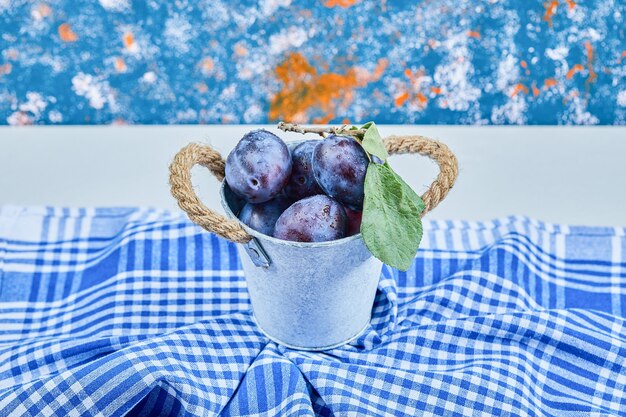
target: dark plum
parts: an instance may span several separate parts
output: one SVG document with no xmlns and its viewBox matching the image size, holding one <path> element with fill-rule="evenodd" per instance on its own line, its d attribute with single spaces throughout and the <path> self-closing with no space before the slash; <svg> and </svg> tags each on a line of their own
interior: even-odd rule
<svg viewBox="0 0 626 417">
<path fill-rule="evenodd" d="M 288 181 L 291 173 L 292 165 L 291 155 L 285 143 L 275 135 L 265 130 L 255 130 L 246 134 L 228 156 L 226 161 L 225 172 L 226 181 L 234 193 L 244 198 L 249 203 L 262 203 L 270 200 L 279 194 Z"/>
<path fill-rule="evenodd" d="M 335 240 L 345 237 L 346 223 L 346 215 L 343 206 L 335 200 L 325 195 L 316 195 L 298 201 L 285 210 L 277 220 L 274 233 L 274 237 L 285 240 L 301 242 L 319 242 Z"/>
<path fill-rule="evenodd" d="M 248 203 L 243 207 L 238 216 L 241 221 L 252 229 L 269 236 L 273 235 L 276 222 L 279 217 L 291 204 L 292 201 L 282 196 L 279 196 L 267 202 L 256 204 Z"/>
<path fill-rule="evenodd" d="M 314 174 L 318 183 L 325 193 L 352 209 L 362 211 L 364 195 L 364 182 L 369 160 L 367 154 L 359 143 L 354 139 L 350 137 L 331 135 L 316 145 L 313 154 L 312 162 Z"/>
<path fill-rule="evenodd" d="M 295 200 L 299 200 L 314 195 L 323 193 L 316 180 L 312 168 L 312 162 L 311 162 L 313 151 L 319 140 L 311 140 L 300 143 L 292 151 L 292 170 L 290 179 L 284 190 L 287 196 Z"/>
<path fill-rule="evenodd" d="M 360 233 L 360 229 L 362 218 L 362 211 L 358 211 L 352 210 L 348 207 L 344 207 L 346 214 L 347 221 L 347 225 L 346 236 L 351 236 Z"/>
</svg>

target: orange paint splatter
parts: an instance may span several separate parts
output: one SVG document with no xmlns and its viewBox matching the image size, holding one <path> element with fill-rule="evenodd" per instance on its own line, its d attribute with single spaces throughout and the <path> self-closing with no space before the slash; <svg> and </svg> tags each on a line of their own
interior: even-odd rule
<svg viewBox="0 0 626 417">
<path fill-rule="evenodd" d="M 553 87 L 557 85 L 557 80 L 554 78 L 549 78 L 544 81 L 544 86 L 546 89 L 549 88 Z"/>
<path fill-rule="evenodd" d="M 204 93 L 208 91 L 208 87 L 207 84 L 203 83 L 197 83 L 193 85 L 199 93 Z"/>
<path fill-rule="evenodd" d="M 14 119 L 14 123 L 19 126 L 32 125 L 33 121 L 29 114 L 30 113 L 28 113 L 24 111 L 18 111 L 14 113 L 10 117 Z"/>
<path fill-rule="evenodd" d="M 201 60 L 199 64 L 198 64 L 202 72 L 206 75 L 210 74 L 211 72 L 214 68 L 214 63 L 213 59 L 209 57 L 205 57 L 205 58 Z"/>
<path fill-rule="evenodd" d="M 58 33 L 62 41 L 67 42 L 74 42 L 78 40 L 78 36 L 73 32 L 70 25 L 66 23 L 62 23 L 58 28 Z"/>
<path fill-rule="evenodd" d="M 347 8 L 352 6 L 358 3 L 361 0 L 327 0 L 324 2 L 324 6 L 329 8 L 336 7 Z"/>
<path fill-rule="evenodd" d="M 428 98 L 419 90 L 422 90 L 422 84 L 426 81 L 425 75 L 425 71 L 422 69 L 420 69 L 413 71 L 407 68 L 404 72 L 405 76 L 409 79 L 407 90 L 416 93 L 417 104 L 423 108 L 428 102 Z M 442 90 L 438 87 L 430 87 L 430 91 L 436 93 L 434 94 L 439 94 Z M 409 97 L 407 92 L 407 98 L 401 97 L 403 98 L 402 103 Z"/>
<path fill-rule="evenodd" d="M 378 60 L 377 65 L 371 77 L 374 81 L 380 79 L 388 65 L 388 60 L 383 58 Z"/>
<path fill-rule="evenodd" d="M 587 80 L 588 84 L 589 83 L 595 82 L 597 78 L 597 74 L 594 70 L 593 67 L 594 51 L 593 47 L 589 41 L 588 41 L 586 42 L 585 43 L 585 47 L 587 59 L 587 66 L 589 73 Z"/>
<path fill-rule="evenodd" d="M 589 41 L 587 41 L 586 40 L 585 45 L 586 54 L 588 61 L 592 61 L 594 56 L 594 51 L 593 47 Z"/>
<path fill-rule="evenodd" d="M 19 52 L 15 49 L 14 48 L 10 48 L 4 51 L 4 53 L 6 59 L 11 60 L 17 60 L 19 56 Z"/>
<path fill-rule="evenodd" d="M 421 78 L 425 76 L 425 71 L 422 69 L 420 69 L 413 71 L 409 69 L 406 69 L 404 73 L 406 77 L 410 80 L 412 84 L 413 84 L 417 83 L 419 88 L 419 84 L 424 80 Z"/>
<path fill-rule="evenodd" d="M 421 93 L 418 93 L 417 95 L 417 99 L 419 104 L 421 107 L 425 107 L 428 102 L 428 98 Z"/>
<path fill-rule="evenodd" d="M 568 79 L 572 79 L 575 74 L 576 73 L 584 70 L 584 67 L 580 64 L 576 64 L 567 72 L 566 77 Z"/>
<path fill-rule="evenodd" d="M 427 42 L 428 46 L 433 49 L 437 48 L 441 43 L 435 39 L 429 39 Z"/>
<path fill-rule="evenodd" d="M 12 71 L 12 65 L 9 63 L 5 63 L 7 64 L 0 65 L 0 76 L 7 75 L 11 73 Z"/>
<path fill-rule="evenodd" d="M 573 0 L 566 0 L 569 8 L 569 10 L 573 10 L 576 6 L 576 2 Z"/>
<path fill-rule="evenodd" d="M 127 68 L 126 64 L 123 58 L 119 57 L 118 56 L 115 60 L 114 65 L 117 72 L 125 72 Z"/>
<path fill-rule="evenodd" d="M 532 87 L 533 96 L 536 97 L 540 94 L 540 90 L 537 88 L 535 83 L 533 83 L 531 89 Z"/>
<path fill-rule="evenodd" d="M 38 20 L 42 20 L 52 14 L 52 10 L 47 4 L 43 3 L 38 3 L 33 9 L 32 13 L 33 17 Z"/>
<path fill-rule="evenodd" d="M 396 96 L 394 102 L 396 107 L 400 107 L 404 105 L 407 100 L 408 100 L 409 96 L 408 92 L 404 92 Z"/>
<path fill-rule="evenodd" d="M 336 113 L 336 108 L 340 105 L 347 105 L 352 99 L 354 90 L 378 79 L 387 63 L 381 60 L 373 74 L 363 74 L 363 70 L 352 68 L 343 74 L 329 72 L 320 74 L 300 53 L 293 52 L 275 68 L 275 75 L 282 85 L 282 89 L 272 97 L 270 104 L 269 118 L 273 120 L 281 119 L 297 122 L 307 122 L 307 112 L 312 109 L 320 109 L 325 116 L 321 118 L 320 122 L 326 120 L 330 121 Z"/>
<path fill-rule="evenodd" d="M 238 56 L 242 57 L 247 55 L 248 53 L 248 51 L 243 44 L 239 43 L 236 43 L 234 47 L 234 53 Z"/>
<path fill-rule="evenodd" d="M 130 32 L 126 32 L 123 36 L 123 43 L 125 48 L 130 50 L 131 49 L 132 49 L 135 42 L 135 40 L 133 34 Z"/>
<path fill-rule="evenodd" d="M 546 10 L 543 17 L 543 20 L 547 22 L 550 28 L 551 26 L 552 28 L 553 23 L 552 19 L 556 12 L 559 4 L 558 0 L 553 0 L 544 4 L 544 7 Z"/>
<path fill-rule="evenodd" d="M 525 69 L 529 68 L 528 67 L 527 62 L 524 60 L 523 59 L 520 63 L 521 67 Z"/>
<path fill-rule="evenodd" d="M 363 68 L 356 67 L 354 69 L 356 73 L 357 80 L 359 85 L 364 85 L 370 82 L 380 79 L 385 70 L 388 65 L 388 60 L 381 57 L 378 61 L 374 71 L 370 73 L 369 71 Z M 324 71 L 328 71 L 328 65 L 323 65 Z"/>
<path fill-rule="evenodd" d="M 626 57 L 626 50 L 624 50 L 621 54 L 619 58 L 618 59 L 617 63 L 620 64 L 621 64 L 622 60 Z"/>
<path fill-rule="evenodd" d="M 472 38 L 479 39 L 482 37 L 478 31 L 467 31 L 467 36 Z"/>
<path fill-rule="evenodd" d="M 330 113 L 322 117 L 315 118 L 311 121 L 315 124 L 327 124 L 335 117 L 333 113 Z"/>
<path fill-rule="evenodd" d="M 575 90 L 562 99 L 562 103 L 565 104 L 569 101 L 575 98 L 580 96 L 580 94 L 578 90 Z"/>
<path fill-rule="evenodd" d="M 350 120 L 348 118 L 344 118 L 342 121 L 342 124 L 346 125 L 350 124 Z"/>
<path fill-rule="evenodd" d="M 521 92 L 525 93 L 523 94 L 528 94 L 529 91 L 527 87 L 524 85 L 520 83 L 521 84 L 516 84 L 513 88 L 510 94 L 509 94 L 511 98 L 515 97 L 516 96 Z"/>
</svg>

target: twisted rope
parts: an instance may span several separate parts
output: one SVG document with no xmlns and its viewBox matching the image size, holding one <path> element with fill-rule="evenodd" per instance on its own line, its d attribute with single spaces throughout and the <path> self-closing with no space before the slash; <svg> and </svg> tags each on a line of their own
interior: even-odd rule
<svg viewBox="0 0 626 417">
<path fill-rule="evenodd" d="M 248 242 L 251 238 L 238 222 L 230 220 L 206 207 L 199 199 L 193 189 L 191 178 L 191 169 L 196 163 L 209 169 L 218 180 L 223 181 L 225 174 L 225 162 L 220 154 L 209 146 L 192 143 L 179 150 L 169 168 L 170 172 L 169 180 L 172 194 L 177 201 L 179 206 L 189 217 L 192 221 L 206 230 L 234 242 L 241 243 Z"/>
<path fill-rule="evenodd" d="M 199 199 L 193 189 L 191 178 L 191 168 L 195 165 L 200 165 L 208 168 L 218 180 L 223 181 L 225 174 L 225 161 L 217 151 L 206 145 L 191 143 L 180 150 L 174 158 L 169 168 L 170 172 L 169 180 L 172 194 L 177 201 L 179 206 L 189 217 L 192 221 L 207 230 L 231 241 L 239 243 L 246 243 L 252 238 L 237 221 L 230 220 L 206 207 Z M 428 212 L 434 209 L 446 196 L 454 184 L 458 173 L 458 163 L 456 157 L 446 145 L 438 141 L 421 136 L 392 136 L 384 140 L 387 151 L 392 154 L 416 153 L 430 158 L 438 164 L 440 172 L 429 188 L 422 196 L 426 209 L 421 213 L 422 217 Z"/>
<path fill-rule="evenodd" d="M 427 213 L 433 210 L 446 196 L 453 186 L 458 175 L 458 162 L 456 157 L 452 151 L 444 144 L 436 140 L 417 135 L 415 136 L 390 136 L 384 140 L 385 146 L 389 154 L 397 154 L 416 153 L 425 156 L 427 156 L 438 164 L 440 172 L 436 178 L 427 190 L 421 197 L 425 204 L 425 208 L 421 215 L 423 217 Z"/>
</svg>

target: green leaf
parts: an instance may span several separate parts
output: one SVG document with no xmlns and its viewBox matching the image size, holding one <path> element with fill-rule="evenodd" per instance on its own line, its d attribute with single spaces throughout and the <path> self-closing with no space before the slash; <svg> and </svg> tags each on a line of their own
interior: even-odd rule
<svg viewBox="0 0 626 417">
<path fill-rule="evenodd" d="M 384 161 L 388 158 L 388 154 L 385 148 L 384 144 L 376 126 L 374 122 L 370 122 L 363 126 L 367 126 L 367 129 L 364 135 L 362 143 L 363 148 L 370 154 L 374 155 Z"/>
<path fill-rule="evenodd" d="M 388 265 L 396 268 L 405 271 L 411 266 L 422 237 L 422 226 L 420 214 L 424 209 L 424 204 L 420 197 L 387 165 L 369 163 L 365 180 L 365 197 L 361 230 L 362 236 L 367 247 L 373 255 Z"/>
<path fill-rule="evenodd" d="M 358 142 L 361 143 L 363 139 L 363 135 L 359 133 L 356 134 L 351 136 Z M 354 125 L 347 129 L 348 131 L 353 130 L 359 130 L 359 128 Z"/>
<path fill-rule="evenodd" d="M 391 169 L 387 163 L 387 166 L 394 174 L 397 180 L 401 182 L 404 190 L 412 201 L 416 202 L 417 207 L 420 214 L 425 210 L 425 204 L 419 195 L 397 174 Z M 420 223 L 421 221 L 421 215 L 420 217 Z"/>
</svg>

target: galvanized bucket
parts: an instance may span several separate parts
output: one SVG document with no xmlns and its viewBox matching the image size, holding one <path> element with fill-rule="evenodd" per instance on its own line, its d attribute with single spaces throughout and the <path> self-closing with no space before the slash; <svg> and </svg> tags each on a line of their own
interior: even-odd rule
<svg viewBox="0 0 626 417">
<path fill-rule="evenodd" d="M 206 145 L 191 144 L 179 151 L 170 167 L 170 181 L 172 193 L 181 207 L 193 221 L 209 231 L 236 242 L 246 279 L 254 317 L 259 328 L 268 338 L 287 347 L 303 350 L 325 350 L 343 345 L 358 337 L 368 327 L 382 265 L 367 249 L 360 234 L 334 241 L 317 243 L 304 243 L 285 241 L 261 234 L 240 222 L 236 215 L 245 203 L 230 190 L 225 180 L 221 186 L 221 200 L 228 219 L 212 211 L 202 204 L 193 191 L 190 172 L 192 165 L 199 164 L 205 166 L 222 181 L 224 177 L 224 162 L 221 155 Z M 391 153 L 420 153 L 432 157 L 440 166 L 441 172 L 424 196 L 427 210 L 432 209 L 445 195 L 454 182 L 457 171 L 456 158 L 445 145 L 433 140 L 417 136 L 388 138 L 386 144 Z M 406 140 L 415 148 L 398 146 L 393 145 L 404 145 Z"/>
<path fill-rule="evenodd" d="M 312 350 L 325 350 L 344 344 L 357 337 L 368 325 L 382 265 L 366 248 L 360 234 L 334 241 L 317 243 L 301 243 L 281 240 L 261 234 L 243 224 L 243 228 L 253 237 L 248 243 L 237 245 L 246 279 L 254 316 L 260 330 L 271 340 L 292 348 Z M 243 204 L 232 192 L 224 181 L 221 188 L 222 204 L 228 216 L 234 220 Z"/>
</svg>

